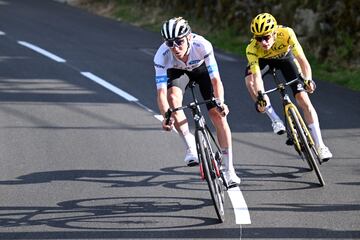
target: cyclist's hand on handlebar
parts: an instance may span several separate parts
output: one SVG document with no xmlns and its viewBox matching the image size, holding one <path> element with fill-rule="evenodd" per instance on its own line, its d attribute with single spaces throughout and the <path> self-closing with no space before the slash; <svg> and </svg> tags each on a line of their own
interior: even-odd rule
<svg viewBox="0 0 360 240">
<path fill-rule="evenodd" d="M 222 117 L 224 117 L 228 115 L 229 111 L 229 110 L 228 106 L 224 103 L 223 102 L 221 108 L 218 108 L 218 111 Z"/>
<path fill-rule="evenodd" d="M 219 99 L 215 98 L 213 99 L 215 104 L 217 108 L 218 113 L 223 117 L 227 116 L 229 112 L 229 109 L 227 105 Z"/>
<path fill-rule="evenodd" d="M 172 118 L 171 117 L 172 112 L 170 108 L 169 108 L 167 112 L 165 112 L 164 120 L 162 122 L 162 128 L 166 131 L 171 131 L 174 125 L 174 119 Z"/>
<path fill-rule="evenodd" d="M 267 103 L 264 97 L 264 94 L 260 91 L 258 91 L 258 94 L 256 104 L 256 110 L 259 112 L 264 112 L 265 110 L 266 105 L 267 107 Z"/>
<path fill-rule="evenodd" d="M 310 79 L 306 80 L 304 80 L 304 84 L 305 90 L 309 93 L 313 93 L 315 91 L 316 87 L 316 85 L 314 81 Z"/>
<path fill-rule="evenodd" d="M 162 128 L 166 131 L 171 131 L 174 126 L 174 120 L 173 121 L 172 117 L 167 125 L 167 122 L 165 118 L 162 123 Z"/>
</svg>

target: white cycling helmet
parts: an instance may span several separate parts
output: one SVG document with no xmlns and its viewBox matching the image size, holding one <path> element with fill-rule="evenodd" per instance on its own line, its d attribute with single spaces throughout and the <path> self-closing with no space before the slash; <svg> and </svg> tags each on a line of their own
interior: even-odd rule
<svg viewBox="0 0 360 240">
<path fill-rule="evenodd" d="M 177 17 L 166 21 L 163 25 L 161 30 L 161 34 L 164 39 L 167 40 L 173 40 L 177 38 L 181 38 L 188 35 L 191 31 L 191 29 L 186 20 L 181 17 Z"/>
</svg>

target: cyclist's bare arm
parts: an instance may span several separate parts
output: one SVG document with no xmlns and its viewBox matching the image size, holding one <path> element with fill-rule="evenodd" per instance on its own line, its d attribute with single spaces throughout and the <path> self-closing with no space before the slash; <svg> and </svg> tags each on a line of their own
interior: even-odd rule
<svg viewBox="0 0 360 240">
<path fill-rule="evenodd" d="M 264 85 L 263 80 L 261 74 L 261 73 L 262 72 L 258 71 L 253 74 L 252 73 L 254 83 L 254 87 L 253 91 L 254 90 L 253 94 L 256 96 L 258 95 L 258 91 L 260 91 L 264 92 Z"/>
<path fill-rule="evenodd" d="M 246 76 L 245 79 L 246 86 L 251 97 L 253 101 L 256 101 L 257 100 L 257 96 L 255 94 L 256 92 L 254 88 L 254 81 L 253 77 L 254 78 L 253 74 L 250 74 Z"/>
<path fill-rule="evenodd" d="M 264 92 L 264 84 L 261 73 L 260 71 L 256 71 L 253 75 L 252 73 L 253 87 L 252 91 L 253 89 L 252 95 L 253 93 L 255 97 L 255 101 L 257 101 L 258 105 L 258 109 L 260 112 L 264 112 L 265 111 L 265 107 L 268 105 L 270 100 L 269 99 L 267 95 L 264 95 L 262 99 L 266 101 L 264 103 L 261 99 L 261 101 L 258 100 L 260 100 L 258 94 L 259 91 Z"/>
<path fill-rule="evenodd" d="M 312 72 L 311 67 L 305 55 L 306 54 L 300 53 L 299 55 L 295 57 L 299 64 L 301 69 L 304 80 L 312 80 Z M 311 81 L 308 82 L 310 83 L 305 82 L 306 86 L 306 90 L 310 93 L 314 92 L 315 88 L 315 86 L 313 82 Z"/>
<path fill-rule="evenodd" d="M 160 113 L 164 116 L 165 112 L 169 109 L 169 104 L 167 98 L 167 89 L 165 88 L 159 88 L 157 91 L 157 101 Z"/>
<path fill-rule="evenodd" d="M 167 98 L 167 89 L 165 88 L 159 88 L 157 91 L 157 101 L 160 113 L 164 118 L 164 122 L 163 120 L 162 125 L 163 129 L 168 131 L 171 130 L 172 126 L 172 121 L 169 126 L 168 124 L 167 126 L 165 119 L 165 114 L 169 108 L 169 104 Z"/>
<path fill-rule="evenodd" d="M 214 94 L 215 98 L 219 99 L 221 102 L 221 107 L 222 111 L 220 112 L 222 116 L 226 116 L 229 112 L 229 110 L 227 106 L 224 102 L 224 88 L 221 80 L 220 77 L 215 77 L 211 79 L 212 87 L 213 85 Z"/>
<path fill-rule="evenodd" d="M 224 102 L 224 90 L 222 82 L 220 78 L 216 77 L 214 78 L 211 79 L 211 80 L 214 92 L 214 96 L 223 102 Z"/>
</svg>

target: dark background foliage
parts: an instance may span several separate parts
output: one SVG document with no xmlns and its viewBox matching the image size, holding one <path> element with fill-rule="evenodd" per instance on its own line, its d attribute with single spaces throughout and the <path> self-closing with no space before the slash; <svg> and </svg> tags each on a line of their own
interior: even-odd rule
<svg viewBox="0 0 360 240">
<path fill-rule="evenodd" d="M 219 28 L 229 28 L 233 29 L 240 34 L 249 35 L 249 24 L 254 16 L 261 12 L 268 12 L 274 15 L 279 24 L 285 25 L 294 28 L 303 46 L 312 52 L 319 61 L 324 62 L 333 62 L 355 68 L 359 66 L 360 44 L 360 1 L 356 0 L 294 0 L 290 1 L 278 0 L 257 1 L 253 0 L 199 0 L 195 1 L 187 0 L 137 0 L 138 4 L 143 7 L 156 7 L 168 12 L 186 13 L 187 17 L 202 19 L 208 24 L 211 30 L 215 30 Z"/>
</svg>

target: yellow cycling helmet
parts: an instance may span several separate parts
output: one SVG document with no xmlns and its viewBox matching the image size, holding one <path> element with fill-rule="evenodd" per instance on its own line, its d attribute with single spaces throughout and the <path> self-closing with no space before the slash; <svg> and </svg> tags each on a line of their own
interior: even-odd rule
<svg viewBox="0 0 360 240">
<path fill-rule="evenodd" d="M 276 20 L 271 14 L 267 13 L 262 13 L 260 14 L 259 14 L 253 19 L 250 27 L 251 31 L 254 35 L 261 36 L 262 36 L 266 35 L 270 33 L 277 27 L 277 23 Z"/>
</svg>

